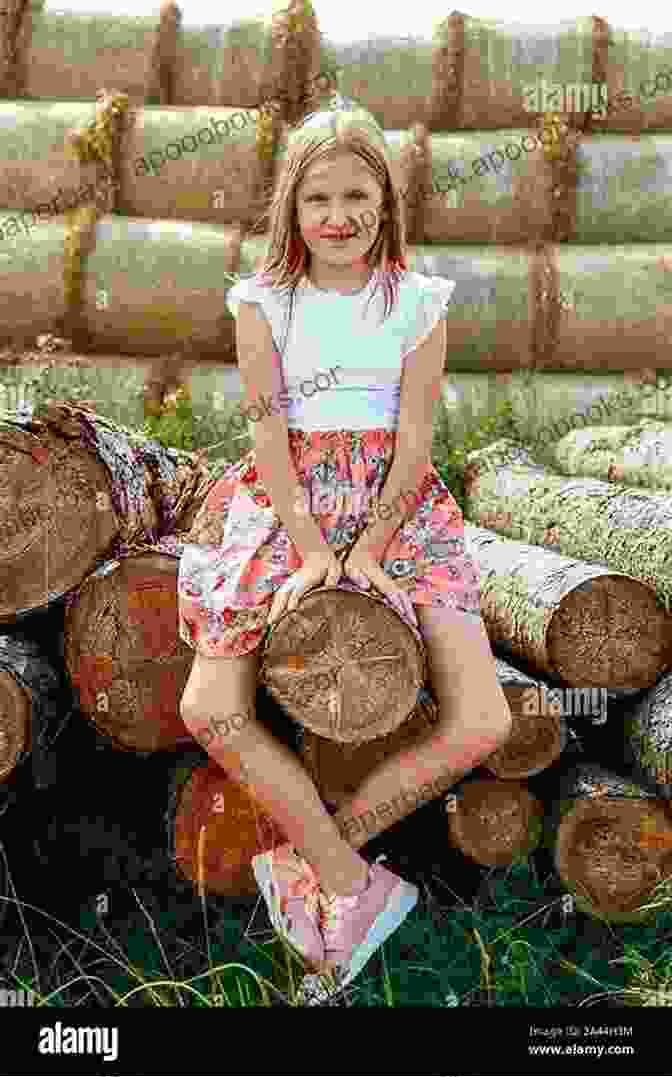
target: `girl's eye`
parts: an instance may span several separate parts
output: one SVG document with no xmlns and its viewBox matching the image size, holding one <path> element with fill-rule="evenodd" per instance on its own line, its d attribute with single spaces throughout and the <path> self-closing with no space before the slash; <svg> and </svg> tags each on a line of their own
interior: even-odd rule
<svg viewBox="0 0 672 1077">
<path fill-rule="evenodd" d="M 324 199 L 326 196 L 319 194 L 314 194 L 316 195 L 309 196 L 306 201 L 310 202 L 314 201 L 318 199 Z M 368 197 L 365 193 L 361 192 L 356 192 L 351 196 L 359 199 Z"/>
</svg>

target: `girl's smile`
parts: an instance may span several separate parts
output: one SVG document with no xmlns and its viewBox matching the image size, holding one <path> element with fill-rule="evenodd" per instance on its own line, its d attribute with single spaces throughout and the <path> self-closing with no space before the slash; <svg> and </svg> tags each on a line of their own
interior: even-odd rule
<svg viewBox="0 0 672 1077">
<path fill-rule="evenodd" d="M 376 240 L 382 218 L 383 191 L 373 175 L 353 154 L 341 153 L 316 163 L 308 169 L 297 191 L 297 210 L 299 229 L 310 254 L 311 277 L 319 288 L 356 288 L 366 283 L 371 271 L 365 256 Z"/>
</svg>

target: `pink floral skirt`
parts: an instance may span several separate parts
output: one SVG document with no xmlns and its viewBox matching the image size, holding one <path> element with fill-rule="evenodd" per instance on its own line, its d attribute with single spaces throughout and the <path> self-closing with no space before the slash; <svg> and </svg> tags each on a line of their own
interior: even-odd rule
<svg viewBox="0 0 672 1077">
<path fill-rule="evenodd" d="M 178 583 L 179 636 L 191 647 L 207 657 L 234 657 L 253 652 L 263 640 L 274 593 L 304 562 L 275 511 L 255 466 L 254 449 L 226 469 L 221 479 L 214 485 L 195 520 L 180 560 Z M 394 454 L 397 432 L 373 428 L 365 431 L 289 432 L 290 453 L 298 476 L 297 494 L 320 527 L 325 539 L 337 554 L 352 544 L 365 528 L 377 505 L 384 520 L 384 485 Z M 409 514 L 390 540 L 379 562 L 385 572 L 414 605 L 444 607 L 480 619 L 479 569 L 465 550 L 463 513 L 435 468 L 430 465 L 414 493 L 402 502 Z"/>
</svg>

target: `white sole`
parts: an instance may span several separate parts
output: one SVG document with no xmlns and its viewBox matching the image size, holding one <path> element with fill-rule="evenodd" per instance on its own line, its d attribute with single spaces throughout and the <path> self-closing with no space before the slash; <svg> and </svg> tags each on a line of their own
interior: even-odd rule
<svg viewBox="0 0 672 1077">
<path fill-rule="evenodd" d="M 287 926 L 279 908 L 279 900 L 272 895 L 272 867 L 271 858 L 265 854 L 261 854 L 253 859 L 252 866 L 255 879 L 265 899 L 271 921 L 276 931 L 289 941 Z"/>
<path fill-rule="evenodd" d="M 378 914 L 365 939 L 355 950 L 348 970 L 343 979 L 339 981 L 339 989 L 348 985 L 362 970 L 372 955 L 393 932 L 397 929 L 417 903 L 419 896 L 418 888 L 412 884 L 402 880 L 390 895 L 386 907 Z"/>
</svg>

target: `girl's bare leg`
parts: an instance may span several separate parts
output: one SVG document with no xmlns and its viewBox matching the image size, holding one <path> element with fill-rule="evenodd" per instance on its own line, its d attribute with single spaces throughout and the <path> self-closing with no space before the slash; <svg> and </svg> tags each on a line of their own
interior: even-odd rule
<svg viewBox="0 0 672 1077">
<path fill-rule="evenodd" d="M 313 867 L 324 891 L 345 894 L 359 891 L 367 878 L 368 864 L 343 837 L 324 805 L 314 784 L 297 755 L 274 737 L 256 718 L 256 692 L 259 657 L 256 651 L 248 655 L 232 658 L 209 658 L 197 653 L 181 702 L 180 712 L 187 729 L 231 778 L 248 786 L 252 794 L 282 828 L 297 850 Z"/>
<path fill-rule="evenodd" d="M 496 676 L 496 667 L 484 625 L 452 610 L 419 606 L 416 610 L 421 631 L 428 650 L 431 684 L 439 710 L 439 720 L 430 733 L 421 737 L 408 749 L 386 759 L 365 778 L 357 790 L 339 809 L 333 817 L 343 835 L 356 849 L 451 786 L 495 751 L 510 735 L 512 723 L 508 702 Z"/>
</svg>

